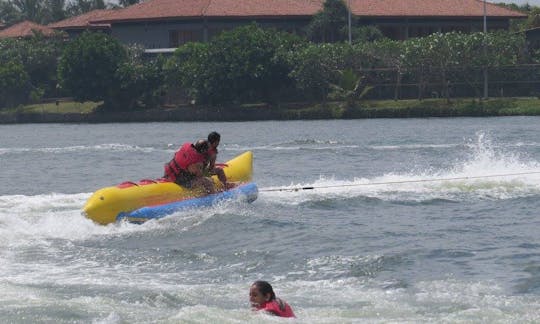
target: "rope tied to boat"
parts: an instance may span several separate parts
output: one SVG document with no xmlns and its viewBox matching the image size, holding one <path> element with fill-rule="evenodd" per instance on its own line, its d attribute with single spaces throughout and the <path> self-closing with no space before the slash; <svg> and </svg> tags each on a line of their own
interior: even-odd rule
<svg viewBox="0 0 540 324">
<path fill-rule="evenodd" d="M 310 190 L 332 188 L 348 187 L 367 186 L 379 185 L 398 184 L 412 183 L 435 182 L 444 181 L 467 180 L 489 178 L 504 177 L 526 175 L 536 174 L 540 174 L 540 171 L 533 171 L 529 172 L 525 172 L 513 173 L 501 174 L 478 176 L 453 177 L 445 178 L 424 179 L 414 180 L 391 181 L 383 182 L 362 183 L 352 184 L 329 185 L 319 186 L 308 186 L 288 188 L 264 188 L 258 190 L 261 192 L 289 191 L 294 191 L 294 192 L 306 190 Z"/>
</svg>

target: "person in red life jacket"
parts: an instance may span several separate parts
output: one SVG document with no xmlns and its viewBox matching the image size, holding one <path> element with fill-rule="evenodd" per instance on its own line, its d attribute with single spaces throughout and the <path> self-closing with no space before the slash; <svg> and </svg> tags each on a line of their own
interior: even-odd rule
<svg viewBox="0 0 540 324">
<path fill-rule="evenodd" d="M 281 299 L 276 297 L 272 287 L 268 282 L 264 281 L 255 281 L 250 288 L 250 301 L 252 308 L 256 311 L 263 311 L 268 313 L 274 315 L 282 317 L 295 317 L 292 308 L 286 302 Z"/>
<path fill-rule="evenodd" d="M 206 159 L 206 154 L 210 144 L 205 140 L 200 140 L 195 143 L 185 143 L 178 149 L 173 158 L 173 159 L 164 166 L 165 171 L 164 178 L 174 182 L 177 184 L 190 189 L 198 187 L 202 187 L 206 193 L 210 194 L 215 193 L 215 190 L 213 182 L 210 178 L 204 177 L 203 172 L 204 163 Z"/>
<path fill-rule="evenodd" d="M 214 131 L 208 135 L 207 140 L 209 144 L 209 148 L 206 154 L 206 159 L 204 169 L 205 175 L 211 176 L 216 175 L 223 185 L 224 190 L 229 189 L 229 184 L 227 183 L 227 179 L 223 169 L 219 167 L 216 167 L 216 163 L 218 151 L 217 148 L 220 143 L 220 134 Z"/>
</svg>

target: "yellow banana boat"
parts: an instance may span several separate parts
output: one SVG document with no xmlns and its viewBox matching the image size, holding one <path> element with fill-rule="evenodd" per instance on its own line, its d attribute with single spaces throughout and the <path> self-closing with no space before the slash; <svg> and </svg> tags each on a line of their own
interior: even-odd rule
<svg viewBox="0 0 540 324">
<path fill-rule="evenodd" d="M 257 190 L 255 185 L 243 186 L 251 181 L 253 170 L 252 162 L 253 158 L 252 152 L 248 151 L 234 158 L 222 165 L 228 182 L 240 184 L 235 188 L 212 195 L 204 195 L 201 191 L 188 189 L 163 179 L 155 180 L 142 180 L 136 183 L 132 182 L 125 182 L 118 185 L 97 190 L 88 200 L 83 208 L 83 215 L 100 224 L 109 224 L 123 218 L 130 220 L 130 213 L 155 207 L 162 211 L 162 206 L 177 206 L 178 202 L 186 201 L 190 207 L 207 205 L 223 199 L 232 197 L 231 193 L 246 194 L 250 197 L 248 201 L 256 200 Z M 222 185 L 217 176 L 212 176 L 216 189 L 223 189 Z M 159 218 L 154 215 L 146 218 L 139 218 L 135 221 L 140 222 L 150 218 Z M 171 208 L 166 208 L 169 212 Z"/>
</svg>

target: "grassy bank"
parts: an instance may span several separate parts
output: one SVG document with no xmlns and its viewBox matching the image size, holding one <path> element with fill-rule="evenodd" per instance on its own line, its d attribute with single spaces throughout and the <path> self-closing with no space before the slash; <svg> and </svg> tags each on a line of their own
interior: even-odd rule
<svg viewBox="0 0 540 324">
<path fill-rule="evenodd" d="M 493 98 L 486 100 L 468 99 L 456 99 L 449 101 L 442 99 L 410 100 L 370 102 L 366 103 L 369 109 L 398 111 L 403 110 L 415 111 L 429 113 L 433 115 L 451 113 L 462 115 L 483 116 L 526 115 L 540 115 L 540 98 Z"/>
<path fill-rule="evenodd" d="M 396 100 L 364 101 L 356 103 L 352 105 L 341 102 L 330 102 L 322 104 L 318 104 L 300 109 L 301 110 L 291 111 L 291 117 L 306 114 L 312 113 L 316 111 L 320 114 L 328 114 L 330 118 L 396 118 L 419 117 L 447 117 L 470 116 L 489 116 L 540 115 L 540 99 L 536 98 L 497 98 L 485 100 L 472 99 L 454 99 L 450 101 L 443 99 L 405 100 Z"/>
<path fill-rule="evenodd" d="M 97 112 L 100 103 L 89 102 L 81 103 L 64 101 L 23 106 L 14 109 L 0 110 L 0 123 L 63 122 L 133 122 L 156 121 L 200 121 L 253 120 L 326 119 L 386 118 L 437 117 L 490 116 L 540 115 L 540 98 L 495 98 L 483 100 L 467 98 L 448 101 L 444 99 L 360 101 L 352 104 L 343 102 L 305 103 L 283 104 L 276 106 L 272 106 L 265 104 L 249 104 L 225 107 L 187 106 L 172 107 L 126 112 Z"/>
<path fill-rule="evenodd" d="M 15 108 L 4 109 L 0 110 L 0 113 L 9 114 L 23 114 L 27 113 L 32 114 L 38 113 L 57 114 L 64 114 L 77 113 L 86 114 L 94 112 L 100 103 L 90 102 L 85 102 L 81 103 L 72 101 L 57 101 L 59 102 L 54 102 L 34 104 L 24 106 L 20 106 Z"/>
</svg>

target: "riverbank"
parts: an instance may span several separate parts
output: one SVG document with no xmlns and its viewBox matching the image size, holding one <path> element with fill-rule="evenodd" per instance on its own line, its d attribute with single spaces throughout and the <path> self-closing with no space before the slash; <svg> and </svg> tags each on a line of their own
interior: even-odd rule
<svg viewBox="0 0 540 324">
<path fill-rule="evenodd" d="M 493 116 L 540 115 L 540 98 L 494 98 L 486 100 L 468 99 L 454 99 L 448 102 L 444 99 L 364 101 L 351 105 L 341 102 L 311 103 L 291 103 L 273 106 L 266 104 L 248 104 L 236 106 L 222 107 L 196 106 L 192 105 L 163 107 L 158 109 L 140 110 L 125 112 L 106 112 L 98 110 L 99 103 L 76 103 L 68 101 L 31 105 L 9 110 L 0 111 L 0 124 L 29 123 L 96 123 L 119 122 L 152 122 L 175 121 L 244 121 L 267 120 L 337 119 L 387 118 L 450 117 L 469 117 L 473 116 L 482 117 Z"/>
</svg>

